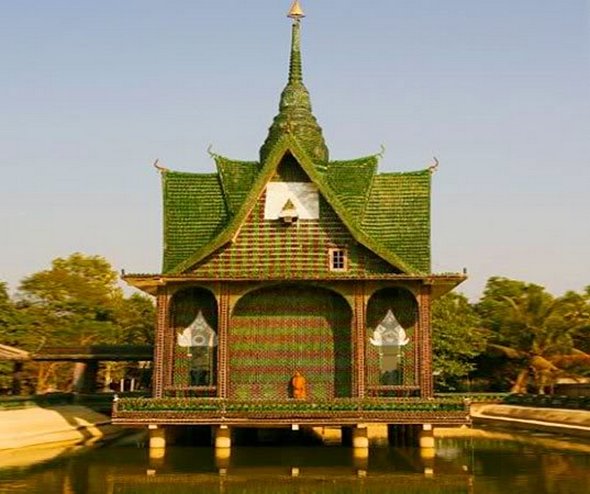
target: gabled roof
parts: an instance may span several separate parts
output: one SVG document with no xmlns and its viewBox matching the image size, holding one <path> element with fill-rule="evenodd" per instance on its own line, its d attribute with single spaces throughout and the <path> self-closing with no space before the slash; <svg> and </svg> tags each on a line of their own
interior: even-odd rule
<svg viewBox="0 0 590 494">
<path fill-rule="evenodd" d="M 375 175 L 373 179 L 371 189 L 367 199 L 362 218 L 361 227 L 371 238 L 378 239 L 381 244 L 389 250 L 395 252 L 407 262 L 421 272 L 430 272 L 430 205 L 431 171 L 426 169 L 421 171 L 402 173 L 390 173 Z"/>
<path fill-rule="evenodd" d="M 223 230 L 229 221 L 230 216 L 221 185 L 220 178 L 217 174 L 198 174 L 168 171 L 163 171 L 162 176 L 162 182 L 164 206 L 163 211 L 164 235 L 163 266 L 163 272 L 168 272 L 194 254 L 195 250 L 204 247 Z"/>
<path fill-rule="evenodd" d="M 231 160 L 218 155 L 214 155 L 225 198 L 228 209 L 231 214 L 236 213 L 250 191 L 253 184 L 260 169 L 259 163 L 255 162 L 237 161 Z"/>
<path fill-rule="evenodd" d="M 377 156 L 371 156 L 350 161 L 329 161 L 329 153 L 320 127 L 313 113 L 309 93 L 303 82 L 301 57 L 300 20 L 302 16 L 298 14 L 291 16 L 293 21 L 288 83 L 281 94 L 279 109 L 260 152 L 260 163 L 229 160 L 220 156 L 214 156 L 219 173 L 206 175 L 163 171 L 164 207 L 164 252 L 163 273 L 169 275 L 182 275 L 235 238 L 286 154 L 291 154 L 356 241 L 406 275 L 420 275 L 430 272 L 430 174 L 428 170 L 412 173 L 377 174 Z"/>
<path fill-rule="evenodd" d="M 5 345 L 0 344 L 0 360 L 10 360 L 17 361 L 30 360 L 31 356 L 29 352 L 13 347 Z"/>
<path fill-rule="evenodd" d="M 362 215 L 367 202 L 372 182 L 377 170 L 378 162 L 377 156 L 370 156 L 354 160 L 344 161 L 334 161 L 329 163 L 325 179 L 330 188 L 337 193 L 344 207 L 353 215 L 358 218 Z"/>
<path fill-rule="evenodd" d="M 206 198 L 201 195 L 208 183 L 199 180 L 189 181 L 188 188 L 192 189 L 193 199 L 198 204 L 180 205 L 188 199 L 186 190 L 180 194 L 181 198 L 178 202 L 170 200 L 170 188 L 165 188 L 169 194 L 165 199 L 165 209 L 177 207 L 182 212 L 173 216 L 175 222 L 168 221 L 168 225 L 174 225 L 179 234 L 177 238 L 167 230 L 165 237 L 166 248 L 164 270 L 165 274 L 179 274 L 188 271 L 196 264 L 232 240 L 238 233 L 241 226 L 263 192 L 285 154 L 291 153 L 328 203 L 334 210 L 355 240 L 404 273 L 415 274 L 424 272 L 408 262 L 380 241 L 378 236 L 370 235 L 362 226 L 360 213 L 370 202 L 369 184 L 375 177 L 368 178 L 375 172 L 376 158 L 367 158 L 343 165 L 342 170 L 328 171 L 333 167 L 338 167 L 342 162 L 331 163 L 325 176 L 317 170 L 312 161 L 293 136 L 287 133 L 283 135 L 270 151 L 267 159 L 252 181 L 254 165 L 225 160 L 223 164 L 225 177 L 230 179 L 229 186 L 214 181 L 212 176 L 207 176 L 211 187 Z M 226 193 L 226 200 L 232 206 L 223 208 L 219 202 L 220 189 Z M 192 244 L 192 253 L 176 264 L 177 256 L 172 257 L 171 253 L 186 254 Z M 183 210 L 191 215 L 184 219 L 184 224 L 195 223 L 191 228 L 181 228 Z M 221 213 L 221 221 L 213 221 L 212 210 Z M 169 177 L 170 171 L 164 174 L 164 182 L 178 183 L 170 180 L 174 175 Z M 349 185 L 342 192 L 336 187 L 345 181 Z M 359 181 L 353 176 L 356 169 L 360 170 Z M 203 237 L 195 242 L 195 234 L 202 232 Z M 243 177 L 244 183 L 239 185 L 237 177 Z M 233 163 L 233 169 L 228 174 L 229 163 Z M 245 193 L 247 184 L 252 184 L 249 192 Z M 178 178 L 182 179 L 187 174 L 180 174 Z M 165 210 L 165 217 L 169 219 L 169 214 Z M 199 213 L 203 215 L 203 219 L 197 217 Z M 229 210 L 236 211 L 230 215 Z"/>
</svg>

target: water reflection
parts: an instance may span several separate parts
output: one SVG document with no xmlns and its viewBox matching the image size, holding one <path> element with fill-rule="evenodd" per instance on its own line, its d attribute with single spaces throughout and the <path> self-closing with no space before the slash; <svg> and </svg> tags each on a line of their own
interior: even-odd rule
<svg viewBox="0 0 590 494">
<path fill-rule="evenodd" d="M 484 432 L 468 437 L 438 438 L 434 455 L 425 454 L 416 448 L 372 448 L 368 458 L 355 458 L 350 448 L 334 447 L 235 447 L 228 458 L 215 458 L 212 448 L 169 447 L 164 458 L 149 460 L 146 449 L 134 447 L 109 447 L 72 455 L 68 453 L 30 467 L 14 466 L 0 469 L 0 493 L 83 494 L 105 493 L 120 494 L 248 493 L 370 493 L 374 492 L 503 494 L 517 490 L 519 494 L 536 493 L 583 493 L 590 482 L 590 443 L 572 442 L 556 437 L 515 436 L 503 433 Z"/>
</svg>

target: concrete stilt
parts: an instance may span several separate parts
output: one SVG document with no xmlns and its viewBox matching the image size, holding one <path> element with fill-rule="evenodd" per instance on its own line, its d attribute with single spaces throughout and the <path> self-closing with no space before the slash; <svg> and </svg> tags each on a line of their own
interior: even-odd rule
<svg viewBox="0 0 590 494">
<path fill-rule="evenodd" d="M 353 451 L 353 466 L 356 471 L 358 476 L 361 477 L 365 477 L 368 469 L 369 456 L 368 452 L 368 448 L 354 448 Z"/>
<path fill-rule="evenodd" d="M 222 476 L 226 475 L 230 465 L 231 449 L 229 448 L 215 448 L 215 464 L 217 468 L 220 475 Z"/>
<path fill-rule="evenodd" d="M 163 458 L 165 454 L 166 442 L 166 431 L 164 427 L 153 424 L 148 425 L 149 437 L 149 455 L 150 459 L 158 459 Z"/>
<path fill-rule="evenodd" d="M 433 428 L 431 424 L 422 424 L 422 430 L 419 437 L 419 444 L 420 448 L 430 448 L 435 449 L 435 441 L 434 437 Z"/>
<path fill-rule="evenodd" d="M 231 449 L 231 431 L 227 425 L 221 425 L 216 428 L 215 434 L 215 447 L 216 451 L 218 450 Z"/>
<path fill-rule="evenodd" d="M 435 447 L 420 447 L 420 457 L 422 461 L 425 476 L 433 476 L 434 474 Z"/>
<path fill-rule="evenodd" d="M 353 461 L 359 477 L 363 477 L 366 476 L 368 467 L 369 447 L 368 428 L 364 425 L 357 425 L 352 430 Z"/>
<path fill-rule="evenodd" d="M 369 446 L 368 431 L 367 427 L 364 425 L 358 425 L 352 429 L 352 445 L 354 449 L 368 449 Z"/>
</svg>

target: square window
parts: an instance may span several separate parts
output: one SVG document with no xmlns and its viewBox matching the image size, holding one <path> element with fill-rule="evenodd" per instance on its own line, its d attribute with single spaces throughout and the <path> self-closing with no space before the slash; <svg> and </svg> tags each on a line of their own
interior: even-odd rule
<svg viewBox="0 0 590 494">
<path fill-rule="evenodd" d="M 330 249 L 329 253 L 330 271 L 343 271 L 347 270 L 347 261 L 346 250 L 342 249 Z"/>
</svg>

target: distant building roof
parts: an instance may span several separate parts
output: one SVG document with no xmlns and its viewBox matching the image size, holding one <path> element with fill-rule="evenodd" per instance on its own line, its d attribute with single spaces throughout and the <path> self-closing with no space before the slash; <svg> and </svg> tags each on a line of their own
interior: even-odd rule
<svg viewBox="0 0 590 494">
<path fill-rule="evenodd" d="M 17 361 L 30 360 L 31 356 L 29 352 L 13 347 L 5 345 L 0 344 L 0 360 L 13 360 Z"/>
</svg>

